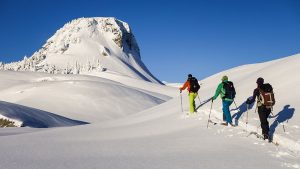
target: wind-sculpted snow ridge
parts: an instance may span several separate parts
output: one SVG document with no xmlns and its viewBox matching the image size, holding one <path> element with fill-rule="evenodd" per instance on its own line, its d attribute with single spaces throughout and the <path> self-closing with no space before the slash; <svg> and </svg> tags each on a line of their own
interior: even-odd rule
<svg viewBox="0 0 300 169">
<path fill-rule="evenodd" d="M 32 108 L 16 104 L 0 101 L 0 114 L 5 117 L 14 121 L 17 121 L 20 125 L 17 127 L 27 127 L 42 128 L 59 127 L 70 126 L 88 124 L 88 123 L 63 117 L 52 113 Z"/>
<path fill-rule="evenodd" d="M 119 83 L 119 82 L 94 76 L 78 75 L 61 75 L 44 73 L 30 72 L 0 71 L 0 77 L 1 81 L 0 86 L 0 100 L 30 107 L 53 113 L 71 119 L 78 119 L 90 123 L 98 123 L 104 121 L 123 117 L 157 105 L 170 99 L 170 97 L 160 93 L 152 92 L 150 88 L 158 88 L 162 85 L 135 79 L 134 83 L 138 85 L 148 84 L 149 88 L 148 90 L 136 88 Z"/>
<path fill-rule="evenodd" d="M 53 74 L 80 74 L 84 72 L 100 72 L 105 71 L 112 72 L 157 83 L 162 83 L 154 77 L 142 62 L 140 54 L 140 50 L 132 31 L 128 24 L 115 18 L 95 17 L 93 18 L 82 18 L 76 19 L 66 24 L 60 29 L 45 43 L 41 49 L 36 52 L 30 57 L 25 57 L 22 61 L 6 64 L 0 62 L 0 70 L 31 71 L 52 73 Z"/>
</svg>

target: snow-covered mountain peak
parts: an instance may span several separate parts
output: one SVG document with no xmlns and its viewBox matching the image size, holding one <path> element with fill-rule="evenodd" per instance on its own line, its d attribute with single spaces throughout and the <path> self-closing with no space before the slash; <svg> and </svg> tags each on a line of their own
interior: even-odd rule
<svg viewBox="0 0 300 169">
<path fill-rule="evenodd" d="M 0 69 L 22 71 L 33 71 L 53 73 L 72 74 L 79 74 L 94 71 L 106 71 L 115 73 L 139 79 L 142 79 L 153 82 L 159 82 L 148 70 L 141 60 L 140 50 L 135 38 L 128 24 L 113 17 L 94 17 L 92 18 L 79 18 L 67 23 L 61 28 L 50 38 L 46 42 L 41 49 L 36 52 L 29 58 L 25 57 L 22 61 L 0 65 Z"/>
<path fill-rule="evenodd" d="M 49 48 L 52 52 L 65 53 L 68 47 L 72 44 L 80 43 L 80 39 L 84 38 L 88 38 L 96 40 L 103 38 L 103 36 L 111 40 L 121 49 L 125 52 L 133 54 L 134 57 L 140 58 L 140 53 L 139 48 L 128 24 L 115 18 L 111 17 L 106 18 L 104 17 L 96 17 L 94 18 L 82 18 L 76 19 L 68 23 L 63 27 L 57 31 L 55 35 L 51 37 L 43 47 L 44 48 Z M 60 43 L 59 46 L 52 45 L 53 42 Z"/>
</svg>

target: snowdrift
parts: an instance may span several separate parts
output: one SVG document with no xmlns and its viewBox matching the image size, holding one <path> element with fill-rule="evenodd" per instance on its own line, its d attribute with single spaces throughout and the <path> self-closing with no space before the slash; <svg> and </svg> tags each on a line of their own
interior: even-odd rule
<svg viewBox="0 0 300 169">
<path fill-rule="evenodd" d="M 6 102 L 0 101 L 0 114 L 5 117 L 13 120 L 16 121 L 17 125 L 24 127 L 44 128 L 57 127 L 71 126 L 78 125 L 88 124 L 88 123 L 81 121 L 74 120 L 67 118 L 48 112 L 24 106 Z"/>
<path fill-rule="evenodd" d="M 74 75 L 56 75 L 44 73 L 17 72 L 7 71 L 1 71 L 0 74 L 1 81 L 0 96 L 1 100 L 34 108 L 57 114 L 57 115 L 72 119 L 79 120 L 89 123 L 99 122 L 123 117 L 140 111 L 156 105 L 157 105 L 171 98 L 165 95 L 133 88 L 114 81 L 92 76 Z M 148 84 L 150 82 L 141 81 Z M 29 113 L 29 110 L 23 111 Z M 9 115 L 13 119 L 13 115 Z M 156 84 L 151 83 L 155 86 Z"/>
</svg>

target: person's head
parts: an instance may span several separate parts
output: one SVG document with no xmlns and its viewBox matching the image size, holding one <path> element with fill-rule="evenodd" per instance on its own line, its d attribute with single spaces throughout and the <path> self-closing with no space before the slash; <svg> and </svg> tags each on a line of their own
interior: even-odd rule
<svg viewBox="0 0 300 169">
<path fill-rule="evenodd" d="M 189 81 L 192 77 L 192 74 L 188 74 L 188 79 Z"/>
<path fill-rule="evenodd" d="M 263 85 L 264 83 L 264 79 L 261 77 L 259 77 L 256 82 L 258 86 L 259 87 Z"/>
<path fill-rule="evenodd" d="M 224 75 L 226 76 L 223 76 L 221 80 L 222 80 L 222 82 L 228 81 L 228 76 Z"/>
</svg>

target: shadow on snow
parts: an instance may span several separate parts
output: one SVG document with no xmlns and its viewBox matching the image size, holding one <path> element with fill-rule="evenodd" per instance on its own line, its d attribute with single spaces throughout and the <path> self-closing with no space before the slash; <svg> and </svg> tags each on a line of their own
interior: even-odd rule
<svg viewBox="0 0 300 169">
<path fill-rule="evenodd" d="M 245 100 L 240 106 L 234 109 L 231 110 L 238 110 L 238 112 L 232 115 L 232 119 L 236 120 L 235 121 L 235 125 L 238 125 L 239 120 L 243 115 L 246 111 L 247 113 L 247 105 Z M 254 104 L 250 104 L 248 108 L 249 110 L 253 108 Z M 224 118 L 224 113 L 223 115 L 223 120 Z M 250 96 L 249 98 L 251 98 Z"/>
<path fill-rule="evenodd" d="M 57 127 L 71 126 L 89 124 L 89 123 L 68 118 L 45 111 L 17 104 L 1 101 L 0 102 L 0 114 L 10 119 L 18 120 L 18 121 L 22 122 L 22 127 L 44 128 Z"/>
<path fill-rule="evenodd" d="M 285 105 L 282 110 L 275 115 L 273 116 L 268 116 L 271 118 L 275 118 L 275 119 L 271 125 L 270 126 L 270 135 L 272 135 L 276 132 L 275 131 L 279 124 L 283 124 L 283 130 L 285 131 L 284 125 L 285 121 L 287 124 L 292 117 L 293 117 L 295 110 L 294 108 L 290 108 L 290 105 Z"/>
</svg>

